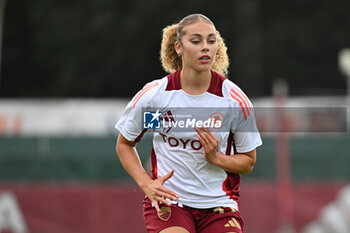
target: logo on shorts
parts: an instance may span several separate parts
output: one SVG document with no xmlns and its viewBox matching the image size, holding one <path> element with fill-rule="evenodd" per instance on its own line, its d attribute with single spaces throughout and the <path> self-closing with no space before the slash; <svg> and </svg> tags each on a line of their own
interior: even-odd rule
<svg viewBox="0 0 350 233">
<path fill-rule="evenodd" d="M 241 229 L 241 227 L 237 220 L 234 218 L 232 218 L 232 219 L 228 221 L 225 225 L 225 227 L 234 227 L 240 229 Z"/>
<path fill-rule="evenodd" d="M 161 113 L 160 114 L 158 109 L 155 113 L 155 111 L 145 111 L 143 114 L 143 121 L 144 129 L 157 129 L 161 128 L 161 117 L 160 119 Z"/>
<path fill-rule="evenodd" d="M 164 221 L 168 221 L 171 215 L 171 208 L 166 206 L 162 206 L 164 207 L 161 207 L 160 211 L 157 213 L 159 218 Z"/>
</svg>

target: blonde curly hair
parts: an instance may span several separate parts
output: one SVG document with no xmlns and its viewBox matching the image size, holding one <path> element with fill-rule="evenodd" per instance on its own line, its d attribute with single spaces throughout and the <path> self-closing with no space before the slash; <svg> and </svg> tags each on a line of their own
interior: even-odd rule
<svg viewBox="0 0 350 233">
<path fill-rule="evenodd" d="M 200 20 L 204 20 L 214 25 L 210 19 L 205 16 L 201 14 L 191 14 L 182 19 L 179 23 L 168 26 L 163 29 L 163 33 L 161 45 L 160 56 L 161 63 L 164 70 L 169 73 L 172 73 L 182 68 L 182 59 L 177 54 L 174 47 L 175 42 L 177 41 L 181 44 L 181 39 L 184 33 L 184 28 L 188 25 L 196 22 Z M 212 68 L 215 71 L 224 76 L 228 75 L 229 59 L 227 53 L 227 48 L 225 44 L 223 39 L 218 31 L 216 31 L 217 37 L 218 48 Z"/>
</svg>

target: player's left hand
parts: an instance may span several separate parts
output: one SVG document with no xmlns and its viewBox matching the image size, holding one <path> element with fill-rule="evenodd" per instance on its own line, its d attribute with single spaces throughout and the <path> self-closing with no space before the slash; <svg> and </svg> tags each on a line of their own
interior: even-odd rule
<svg viewBox="0 0 350 233">
<path fill-rule="evenodd" d="M 197 136 L 202 146 L 203 146 L 205 159 L 210 163 L 214 164 L 214 162 L 217 156 L 218 146 L 218 140 L 213 133 L 210 132 L 208 128 L 201 127 L 203 128 L 195 128 L 198 134 Z"/>
</svg>

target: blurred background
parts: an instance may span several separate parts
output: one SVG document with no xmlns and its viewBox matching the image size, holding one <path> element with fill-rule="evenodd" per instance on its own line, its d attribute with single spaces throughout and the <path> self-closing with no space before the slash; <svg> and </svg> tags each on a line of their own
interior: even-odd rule
<svg viewBox="0 0 350 233">
<path fill-rule="evenodd" d="M 191 13 L 203 13 L 212 20 L 225 40 L 230 60 L 229 78 L 244 90 L 255 106 L 258 126 L 262 134 L 264 145 L 257 149 L 258 157 L 254 172 L 243 176 L 241 187 L 240 210 L 245 220 L 245 233 L 345 233 L 350 231 L 350 136 L 349 132 L 350 78 L 349 62 L 350 34 L 350 0 L 329 1 L 225 0 L 216 1 L 200 0 L 155 0 L 145 1 L 97 0 L 76 1 L 40 0 L 34 1 L 0 0 L 0 233 L 46 233 L 115 232 L 126 233 L 145 232 L 142 214 L 142 200 L 144 195 L 123 169 L 115 152 L 115 142 L 118 135 L 114 127 L 128 101 L 148 82 L 166 76 L 160 65 L 159 56 L 162 29 Z M 147 166 L 151 148 L 151 135 L 146 135 L 138 145 L 141 161 Z"/>
</svg>

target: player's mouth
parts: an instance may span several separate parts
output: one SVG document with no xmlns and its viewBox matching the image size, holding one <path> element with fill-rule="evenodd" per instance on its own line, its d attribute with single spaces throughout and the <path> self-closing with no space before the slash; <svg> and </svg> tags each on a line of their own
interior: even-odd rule
<svg viewBox="0 0 350 233">
<path fill-rule="evenodd" d="M 199 60 L 203 63 L 209 63 L 211 59 L 210 56 L 206 55 L 204 55 L 200 57 Z"/>
</svg>

